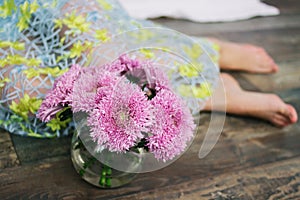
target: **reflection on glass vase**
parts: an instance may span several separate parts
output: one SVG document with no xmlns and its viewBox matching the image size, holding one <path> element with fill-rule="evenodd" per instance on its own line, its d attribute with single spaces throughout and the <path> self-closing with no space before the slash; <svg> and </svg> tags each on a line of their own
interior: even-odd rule
<svg viewBox="0 0 300 200">
<path fill-rule="evenodd" d="M 72 139 L 71 152 L 71 157 L 74 167 L 80 176 L 86 181 L 91 184 L 101 188 L 113 188 L 122 186 L 132 181 L 137 175 L 137 173 L 130 173 L 117 170 L 110 167 L 104 164 L 94 157 L 89 152 L 85 147 L 77 133 L 75 133 Z M 133 162 L 131 167 L 137 168 L 139 164 L 138 162 L 135 163 Z"/>
</svg>

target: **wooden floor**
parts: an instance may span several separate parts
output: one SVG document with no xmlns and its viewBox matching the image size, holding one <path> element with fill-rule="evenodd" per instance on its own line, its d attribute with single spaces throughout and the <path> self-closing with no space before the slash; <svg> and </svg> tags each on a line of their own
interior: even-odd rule
<svg viewBox="0 0 300 200">
<path fill-rule="evenodd" d="M 274 199 L 300 199 L 300 123 L 281 129 L 275 127 L 264 121 L 245 117 L 227 116 L 223 132 L 217 144 L 211 153 L 203 159 L 198 159 L 198 151 L 208 124 L 210 113 L 203 113 L 199 134 L 189 151 L 182 157 L 170 166 L 155 172 L 140 175 L 130 184 L 118 189 L 102 190 L 94 187 L 83 181 L 73 168 L 70 158 L 70 137 L 55 139 L 42 139 L 26 138 L 10 134 L 0 129 L 0 199 L 131 199 L 197 199 L 251 199 L 255 200 Z M 280 66 L 280 72 L 275 75 L 258 75 L 242 73 L 232 73 L 245 89 L 266 92 L 273 92 L 279 95 L 287 102 L 295 106 L 300 115 L 300 0 L 268 0 L 268 2 L 280 8 L 281 12 L 280 16 L 259 18 L 236 22 L 228 23 L 200 24 L 178 20 L 160 19 L 155 21 L 190 35 L 201 36 L 211 36 L 238 42 L 245 42 L 263 46 L 273 57 Z"/>
</svg>

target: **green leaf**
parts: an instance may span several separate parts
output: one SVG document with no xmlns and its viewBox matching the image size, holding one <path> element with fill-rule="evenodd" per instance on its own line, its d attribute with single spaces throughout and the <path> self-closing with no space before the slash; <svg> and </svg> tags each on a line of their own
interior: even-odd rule
<svg viewBox="0 0 300 200">
<path fill-rule="evenodd" d="M 5 78 L 1 80 L 0 81 L 0 88 L 4 87 L 5 85 L 5 83 L 7 83 L 11 81 L 9 78 Z"/>
<path fill-rule="evenodd" d="M 55 118 L 54 118 L 47 123 L 46 126 L 50 127 L 52 131 L 58 131 L 62 129 L 62 128 L 66 128 L 69 122 L 71 122 L 72 118 L 72 116 L 71 115 L 66 118 L 65 118 L 62 120 L 60 116 L 66 111 L 67 111 L 71 108 L 70 107 L 66 107 L 64 108 L 60 111 L 57 113 L 56 114 Z"/>
<path fill-rule="evenodd" d="M 178 66 L 178 71 L 180 75 L 188 77 L 195 77 L 199 76 L 199 74 L 202 70 L 203 69 L 203 65 L 200 63 L 195 63 L 193 64 L 183 64 Z"/>
<path fill-rule="evenodd" d="M 151 50 L 143 48 L 143 49 L 140 50 L 140 51 L 145 57 L 150 59 L 155 57 L 155 55 Z"/>
<path fill-rule="evenodd" d="M 37 0 L 36 0 L 31 4 L 30 5 L 30 12 L 31 14 L 35 12 L 36 12 L 36 11 L 39 7 L 38 2 L 37 4 Z"/>
<path fill-rule="evenodd" d="M 11 47 L 17 50 L 24 50 L 25 48 L 25 43 L 17 42 L 4 41 L 0 41 L 0 48 L 6 48 Z"/>
<path fill-rule="evenodd" d="M 90 23 L 86 21 L 86 18 L 83 14 L 76 16 L 76 14 L 74 10 L 70 15 L 69 12 L 63 20 L 62 18 L 62 23 L 64 24 L 70 29 L 68 33 L 70 34 L 74 33 L 73 34 L 86 32 L 89 30 L 90 24 Z M 59 25 L 60 25 L 60 22 L 55 22 Z"/>
<path fill-rule="evenodd" d="M 184 85 L 180 85 L 178 88 L 178 91 L 182 96 L 187 97 L 201 98 L 205 98 L 210 96 L 212 95 L 211 86 L 211 85 L 205 82 L 206 83 L 203 83 L 199 86 Z"/>
<path fill-rule="evenodd" d="M 104 10 L 111 10 L 113 8 L 111 4 L 110 4 L 105 0 L 97 0 L 97 1 Z"/>
<path fill-rule="evenodd" d="M 151 39 L 155 36 L 154 32 L 144 29 L 146 30 L 139 30 L 139 32 L 137 33 L 131 33 L 130 35 L 134 38 L 138 40 L 139 42 L 146 41 Z"/>
<path fill-rule="evenodd" d="M 13 11 L 16 11 L 17 8 L 16 7 L 14 0 L 4 0 L 4 2 L 2 6 L 0 6 L 0 17 L 4 18 L 8 17 L 12 15 Z"/>
<path fill-rule="evenodd" d="M 100 30 L 96 30 L 96 32 L 94 36 L 97 40 L 99 40 L 103 42 L 105 42 L 109 41 L 110 37 L 108 35 L 108 31 L 106 29 L 102 29 Z"/>
<path fill-rule="evenodd" d="M 20 99 L 18 103 L 17 104 L 14 100 L 9 107 L 13 112 L 21 117 L 25 120 L 28 120 L 28 115 L 31 114 L 35 114 L 39 108 L 43 100 L 35 98 L 30 98 L 28 94 L 24 94 L 24 97 Z"/>
<path fill-rule="evenodd" d="M 72 48 L 70 50 L 70 58 L 80 57 L 82 52 L 84 48 L 81 42 L 79 41 L 78 41 L 74 44 L 73 44 Z"/>
<path fill-rule="evenodd" d="M 201 48 L 198 44 L 194 44 L 192 47 L 186 46 L 183 47 L 183 49 L 185 52 L 191 59 L 196 60 L 203 54 L 203 50 Z"/>
<path fill-rule="evenodd" d="M 29 66 L 39 66 L 42 62 L 40 59 L 32 58 L 30 59 L 29 59 L 26 61 L 26 65 Z"/>
</svg>

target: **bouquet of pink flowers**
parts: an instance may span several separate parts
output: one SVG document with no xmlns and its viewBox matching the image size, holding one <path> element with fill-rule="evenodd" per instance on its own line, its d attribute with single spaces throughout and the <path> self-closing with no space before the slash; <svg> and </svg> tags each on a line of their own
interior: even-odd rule
<svg viewBox="0 0 300 200">
<path fill-rule="evenodd" d="M 133 59 L 123 55 L 110 64 L 94 67 L 81 67 L 77 65 L 73 65 L 67 72 L 56 80 L 53 88 L 46 96 L 37 114 L 42 121 L 47 122 L 63 110 L 71 110 L 72 113 L 83 112 L 87 113 L 87 124 L 90 130 L 89 134 L 100 149 L 106 149 L 112 152 L 125 152 L 135 148 L 142 148 L 146 151 L 154 154 L 156 159 L 164 161 L 170 160 L 184 151 L 188 143 L 193 137 L 195 126 L 193 117 L 189 109 L 181 98 L 172 91 L 166 74 L 150 62 Z"/>
</svg>

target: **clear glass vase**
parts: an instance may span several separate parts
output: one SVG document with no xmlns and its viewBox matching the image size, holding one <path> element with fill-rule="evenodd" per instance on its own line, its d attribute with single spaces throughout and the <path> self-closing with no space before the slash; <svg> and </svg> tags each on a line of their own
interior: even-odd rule
<svg viewBox="0 0 300 200">
<path fill-rule="evenodd" d="M 120 187 L 131 182 L 137 175 L 137 173 L 130 173 L 117 170 L 110 167 L 104 164 L 94 157 L 89 152 L 85 147 L 80 138 L 75 132 L 72 139 L 71 152 L 71 157 L 74 167 L 80 176 L 86 181 L 91 184 L 101 188 L 113 188 Z M 138 163 L 132 163 L 132 167 L 138 167 Z"/>
</svg>

